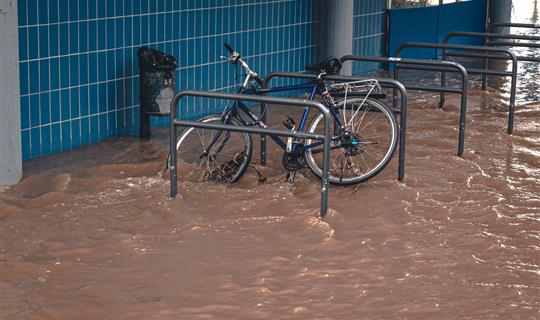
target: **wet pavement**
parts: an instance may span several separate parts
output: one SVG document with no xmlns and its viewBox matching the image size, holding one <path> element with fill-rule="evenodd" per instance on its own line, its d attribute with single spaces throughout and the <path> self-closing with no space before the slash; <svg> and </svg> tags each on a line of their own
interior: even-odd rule
<svg viewBox="0 0 540 320">
<path fill-rule="evenodd" d="M 538 101 L 539 66 L 522 66 L 517 109 L 514 135 L 506 135 L 508 82 L 491 82 L 502 89 L 470 90 L 466 135 L 466 151 L 462 159 L 456 156 L 459 107 L 459 96 L 449 95 L 446 110 L 439 110 L 436 94 L 411 94 L 407 143 L 407 167 L 405 183 L 396 182 L 397 155 L 381 174 L 362 186 L 330 188 L 330 212 L 324 220 L 318 219 L 320 182 L 307 170 L 297 175 L 295 182 L 287 184 L 278 149 L 272 149 L 268 167 L 257 167 L 265 181 L 252 169 L 235 185 L 181 180 L 186 171 L 180 170 L 179 198 L 170 200 L 168 174 L 164 169 L 167 145 L 167 130 L 155 130 L 151 142 L 131 137 L 116 139 L 70 152 L 24 162 L 25 178 L 18 185 L 1 193 L 0 222 L 2 238 L 2 317 L 6 319 L 233 319 L 538 319 L 540 307 L 540 108 Z"/>
</svg>

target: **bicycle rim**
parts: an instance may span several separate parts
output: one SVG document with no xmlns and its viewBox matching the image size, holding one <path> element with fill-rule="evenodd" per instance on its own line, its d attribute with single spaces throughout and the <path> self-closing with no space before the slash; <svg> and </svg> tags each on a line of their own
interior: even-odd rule
<svg viewBox="0 0 540 320">
<path fill-rule="evenodd" d="M 188 128 L 179 135 L 176 146 L 177 152 L 177 156 L 180 166 L 185 166 L 184 170 L 187 175 L 195 178 L 200 181 L 213 181 L 233 183 L 239 180 L 249 165 L 252 153 L 252 140 L 249 134 L 237 132 L 229 132 L 220 130 L 196 128 Z M 221 115 L 213 115 L 197 120 L 201 122 L 222 124 Z M 227 124 L 237 125 L 241 125 L 236 119 L 230 119 Z"/>
<path fill-rule="evenodd" d="M 380 101 L 369 98 L 360 97 L 349 99 L 336 102 L 339 112 L 338 116 L 350 134 L 350 139 L 340 139 L 336 136 L 332 143 L 330 157 L 329 182 L 340 185 L 350 185 L 365 182 L 380 172 L 388 163 L 392 157 L 398 141 L 398 132 L 397 123 L 391 111 Z M 322 176 L 322 149 L 306 150 L 306 158 L 308 165 L 314 174 L 320 177 Z M 323 117 L 320 113 L 313 120 L 309 128 L 309 132 L 323 133 L 324 129 Z M 336 123 L 332 122 L 331 132 L 338 132 L 333 129 Z M 311 140 L 305 143 L 310 144 Z"/>
</svg>

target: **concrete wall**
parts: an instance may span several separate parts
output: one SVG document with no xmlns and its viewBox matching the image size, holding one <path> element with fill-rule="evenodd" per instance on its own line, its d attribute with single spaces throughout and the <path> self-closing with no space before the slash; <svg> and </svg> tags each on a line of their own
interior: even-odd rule
<svg viewBox="0 0 540 320">
<path fill-rule="evenodd" d="M 16 184 L 20 179 L 22 175 L 21 143 L 20 124 L 19 81 L 19 66 L 17 26 L 17 0 L 0 0 L 0 186 Z"/>
</svg>

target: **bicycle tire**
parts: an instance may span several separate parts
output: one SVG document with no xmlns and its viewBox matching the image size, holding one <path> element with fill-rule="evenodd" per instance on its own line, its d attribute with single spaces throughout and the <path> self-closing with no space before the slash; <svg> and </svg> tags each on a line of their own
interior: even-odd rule
<svg viewBox="0 0 540 320">
<path fill-rule="evenodd" d="M 189 127 L 182 131 L 178 136 L 176 144 L 177 159 L 182 161 L 188 165 L 194 166 L 190 172 L 192 174 L 196 174 L 200 171 L 200 180 L 212 180 L 233 183 L 239 180 L 246 171 L 251 160 L 253 149 L 253 143 L 251 135 L 246 133 Z M 212 122 L 223 124 L 222 118 L 222 114 L 214 114 L 199 119 L 196 121 L 207 123 Z M 220 134 L 210 151 L 210 157 L 203 152 L 216 134 Z M 243 126 L 241 122 L 233 118 L 229 118 L 227 124 L 238 126 Z M 212 150 L 218 150 L 218 153 L 212 154 Z M 225 169 L 227 172 L 227 176 L 222 175 Z M 208 140 L 202 135 L 208 135 Z M 167 163 L 170 164 L 170 155 Z M 225 142 L 225 140 L 228 134 L 228 138 Z"/>
<path fill-rule="evenodd" d="M 392 158 L 398 143 L 398 126 L 395 117 L 390 109 L 381 101 L 367 97 L 354 97 L 346 100 L 338 100 L 335 105 L 339 111 L 338 115 L 344 124 L 349 120 L 348 128 L 355 137 L 350 145 L 342 147 L 336 145 L 336 139 L 332 141 L 331 149 L 329 175 L 329 182 L 336 185 L 353 185 L 367 181 L 375 176 L 385 168 Z M 305 155 L 306 161 L 311 171 L 318 177 L 322 178 L 322 151 L 317 159 L 312 149 L 307 149 Z M 319 113 L 311 122 L 308 128 L 308 132 L 323 133 L 324 127 L 322 122 L 323 116 Z M 366 133 L 372 135 L 374 130 L 379 131 L 386 131 L 387 138 L 381 137 L 382 143 L 373 140 L 374 137 L 367 137 Z M 381 153 L 381 157 L 377 156 L 372 167 L 366 158 L 368 153 L 374 154 L 374 152 Z M 361 165 L 351 164 L 350 160 L 351 156 L 359 156 L 359 160 L 365 164 L 366 169 L 361 169 Z M 339 162 L 336 157 L 345 156 L 347 160 L 346 169 L 353 173 L 345 177 L 343 161 Z M 357 119 L 358 113 L 362 113 L 360 123 L 351 123 Z M 358 137 L 356 155 L 351 150 L 355 149 L 354 141 Z M 369 113 L 377 114 L 370 119 L 365 119 L 368 112 Z M 370 127 L 361 126 L 364 119 Z M 335 121 L 332 121 L 331 132 L 334 132 Z M 354 114 L 353 118 L 347 119 L 347 113 Z M 312 140 L 307 140 L 306 145 L 312 144 Z M 354 168 L 356 166 L 361 172 Z"/>
</svg>

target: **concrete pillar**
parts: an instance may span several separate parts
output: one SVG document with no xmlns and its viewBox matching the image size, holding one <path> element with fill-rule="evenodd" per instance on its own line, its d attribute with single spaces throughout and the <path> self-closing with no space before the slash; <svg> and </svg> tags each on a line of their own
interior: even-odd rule
<svg viewBox="0 0 540 320">
<path fill-rule="evenodd" d="M 328 56 L 334 56 L 338 58 L 344 55 L 352 54 L 353 30 L 354 0 L 349 0 L 329 1 L 321 0 L 317 5 L 318 17 L 321 21 L 321 28 L 317 33 L 321 38 L 320 44 L 322 44 L 318 51 L 318 60 L 321 60 Z M 343 75 L 351 75 L 351 64 L 347 63 L 342 70 Z"/>
<path fill-rule="evenodd" d="M 503 22 L 511 22 L 512 12 L 512 0 L 490 0 L 489 5 L 489 11 L 490 9 L 489 15 L 490 23 Z M 497 27 L 492 30 L 492 32 L 501 33 L 509 33 L 510 28 L 506 27 Z"/>
<path fill-rule="evenodd" d="M 16 184 L 22 178 L 22 152 L 21 145 L 20 109 L 19 66 L 18 31 L 17 0 L 0 0 L 0 115 L 0 185 L 3 186 Z"/>
</svg>

